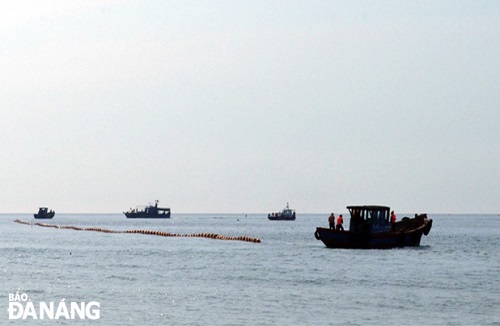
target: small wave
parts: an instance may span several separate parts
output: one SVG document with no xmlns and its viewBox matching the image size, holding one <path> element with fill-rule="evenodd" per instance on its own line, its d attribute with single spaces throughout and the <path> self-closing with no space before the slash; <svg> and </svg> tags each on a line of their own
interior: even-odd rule
<svg viewBox="0 0 500 326">
<path fill-rule="evenodd" d="M 37 294 L 43 294 L 47 293 L 44 289 L 36 288 L 33 289 L 29 288 L 18 288 L 16 289 L 11 291 L 11 293 L 19 292 L 20 293 L 25 293 L 29 296 L 33 294 L 39 295 Z"/>
<path fill-rule="evenodd" d="M 111 275 L 107 277 L 107 279 L 118 280 L 128 281 L 133 282 L 137 281 L 137 279 L 136 277 L 128 276 L 115 275 Z"/>
<path fill-rule="evenodd" d="M 32 275 L 41 274 L 45 273 L 41 270 L 34 270 L 36 271 L 31 271 L 27 273 L 27 274 L 31 276 Z"/>
</svg>

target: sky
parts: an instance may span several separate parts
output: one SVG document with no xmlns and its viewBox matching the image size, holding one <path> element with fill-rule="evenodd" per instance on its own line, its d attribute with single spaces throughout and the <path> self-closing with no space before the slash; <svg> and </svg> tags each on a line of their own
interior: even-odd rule
<svg viewBox="0 0 500 326">
<path fill-rule="evenodd" d="M 267 213 L 281 210 L 287 202 L 300 213 L 323 213 L 344 211 L 347 205 L 377 204 L 390 206 L 398 212 L 417 213 L 500 213 L 500 1 L 333 1 L 329 0 L 181 1 L 84 0 L 18 1 L 0 2 L 0 213 L 35 212 L 40 205 L 65 213 L 117 213 L 158 200 L 175 213 Z"/>
</svg>

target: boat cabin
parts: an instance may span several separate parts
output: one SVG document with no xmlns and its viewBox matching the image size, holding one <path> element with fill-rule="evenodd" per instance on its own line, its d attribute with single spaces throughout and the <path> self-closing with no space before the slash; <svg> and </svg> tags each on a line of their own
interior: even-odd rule
<svg viewBox="0 0 500 326">
<path fill-rule="evenodd" d="M 283 209 L 281 214 L 285 216 L 293 216 L 295 215 L 295 211 L 294 209 L 290 209 L 289 206 L 288 201 L 287 204 L 285 208 Z"/>
<path fill-rule="evenodd" d="M 148 215 L 168 214 L 170 214 L 170 208 L 159 208 L 157 202 L 155 206 L 149 206 L 144 209 L 144 212 Z"/>
<path fill-rule="evenodd" d="M 48 207 L 40 207 L 38 211 L 38 214 L 47 214 L 48 212 Z"/>
<path fill-rule="evenodd" d="M 390 207 L 384 206 L 369 205 L 367 206 L 348 206 L 347 208 L 349 211 L 351 216 L 350 221 L 350 225 L 349 230 L 353 232 L 360 233 L 372 233 L 387 232 L 391 231 L 390 214 Z"/>
</svg>

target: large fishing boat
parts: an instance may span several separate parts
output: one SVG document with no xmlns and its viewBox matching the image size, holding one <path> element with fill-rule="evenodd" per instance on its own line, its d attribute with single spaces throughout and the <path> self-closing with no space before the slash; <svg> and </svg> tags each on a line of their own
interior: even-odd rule
<svg viewBox="0 0 500 326">
<path fill-rule="evenodd" d="M 321 241 L 329 248 L 375 249 L 391 248 L 409 246 L 419 246 L 423 234 L 427 236 L 431 229 L 432 225 L 432 219 L 428 219 L 426 214 L 415 214 L 415 218 L 405 217 L 400 221 L 392 223 L 390 220 L 390 208 L 386 206 L 347 206 L 351 216 L 349 230 L 337 230 L 321 227 L 317 227 L 315 234 L 316 239 Z"/>
<path fill-rule="evenodd" d="M 271 220 L 295 220 L 296 217 L 295 210 L 289 208 L 289 205 L 287 201 L 287 204 L 285 208 L 280 212 L 276 213 L 272 213 L 268 214 L 268 219 Z"/>
<path fill-rule="evenodd" d="M 37 219 L 52 219 L 56 213 L 52 210 L 49 211 L 47 207 L 40 207 L 38 211 L 38 213 L 34 214 L 34 218 Z"/>
<path fill-rule="evenodd" d="M 159 200 L 155 200 L 155 205 L 149 205 L 143 208 L 139 207 L 132 209 L 132 208 L 128 211 L 124 213 L 127 218 L 170 218 L 171 213 L 170 208 L 162 208 L 158 207 Z"/>
</svg>

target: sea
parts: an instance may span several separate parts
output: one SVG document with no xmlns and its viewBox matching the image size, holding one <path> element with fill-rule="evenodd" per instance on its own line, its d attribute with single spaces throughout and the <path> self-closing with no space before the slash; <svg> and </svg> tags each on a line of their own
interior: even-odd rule
<svg viewBox="0 0 500 326">
<path fill-rule="evenodd" d="M 328 214 L 297 214 L 296 221 L 268 221 L 266 214 L 173 214 L 170 219 L 128 219 L 122 214 L 58 214 L 51 220 L 34 220 L 32 214 L 0 214 L 0 325 L 427 325 L 500 325 L 500 215 L 432 214 L 433 226 L 428 236 L 423 236 L 420 247 L 376 250 L 329 249 L 314 237 L 315 227 L 328 225 Z M 38 222 L 83 228 L 103 228 L 111 230 L 150 230 L 181 234 L 212 233 L 233 237 L 246 236 L 260 239 L 261 243 L 193 237 L 167 237 L 146 234 L 112 233 L 41 227 L 29 222 Z M 51 301 L 61 311 L 41 316 L 41 305 L 49 306 Z M 72 302 L 88 310 L 84 315 L 69 314 Z M 16 218 L 30 223 L 24 224 L 15 223 Z M 10 309 L 13 302 L 17 303 L 16 309 Z"/>
</svg>

